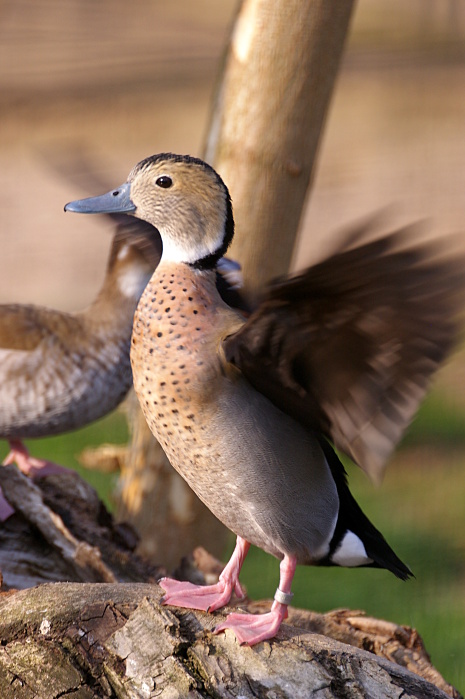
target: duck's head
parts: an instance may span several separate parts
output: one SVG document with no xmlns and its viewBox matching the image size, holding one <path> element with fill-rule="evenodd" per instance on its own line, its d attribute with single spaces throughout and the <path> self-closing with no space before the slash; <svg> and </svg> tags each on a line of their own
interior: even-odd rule
<svg viewBox="0 0 465 699">
<path fill-rule="evenodd" d="M 71 202 L 65 206 L 65 210 L 80 213 L 128 213 L 148 222 L 157 228 L 163 241 L 163 260 L 186 263 L 200 269 L 211 268 L 215 266 L 218 259 L 224 255 L 233 237 L 234 225 L 230 197 L 227 188 L 215 170 L 202 160 L 188 156 L 169 154 L 159 154 L 145 159 L 137 164 L 130 173 L 126 183 L 104 195 Z"/>
</svg>

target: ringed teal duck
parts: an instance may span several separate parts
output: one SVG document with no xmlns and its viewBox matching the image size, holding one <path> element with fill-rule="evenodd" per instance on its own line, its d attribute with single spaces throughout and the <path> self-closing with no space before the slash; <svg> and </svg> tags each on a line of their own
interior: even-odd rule
<svg viewBox="0 0 465 699">
<path fill-rule="evenodd" d="M 175 468 L 212 512 L 237 535 L 236 547 L 217 584 L 205 587 L 163 578 L 164 604 L 214 611 L 226 605 L 234 591 L 241 597 L 240 570 L 251 543 L 280 559 L 280 583 L 268 615 L 230 614 L 215 632 L 232 629 L 241 643 L 255 644 L 276 634 L 292 600 L 291 585 L 297 564 L 386 567 L 402 580 L 412 575 L 356 503 L 348 488 L 345 471 L 328 439 L 373 476 L 379 473 L 426 392 L 431 375 L 450 349 L 456 334 L 454 293 L 460 270 L 451 262 L 434 258 L 434 251 L 408 227 L 371 241 L 367 226 L 353 230 L 336 254 L 302 273 L 271 284 L 258 308 L 246 319 L 221 299 L 215 285 L 215 268 L 232 240 L 234 227 L 230 194 L 217 172 L 197 158 L 166 153 L 149 157 L 135 166 L 126 183 L 107 194 L 66 204 L 65 210 L 81 213 L 123 212 L 145 220 L 160 230 L 163 246 L 162 259 L 140 299 L 134 319 L 131 353 L 135 389 L 147 422 Z"/>
</svg>

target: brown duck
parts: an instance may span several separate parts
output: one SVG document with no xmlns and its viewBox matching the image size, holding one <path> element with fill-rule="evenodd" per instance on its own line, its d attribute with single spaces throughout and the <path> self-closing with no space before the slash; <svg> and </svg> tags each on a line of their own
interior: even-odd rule
<svg viewBox="0 0 465 699">
<path fill-rule="evenodd" d="M 0 437 L 9 441 L 10 451 L 3 464 L 15 462 L 24 473 L 44 475 L 62 469 L 58 465 L 30 456 L 21 440 L 55 435 L 82 427 L 112 411 L 124 398 L 132 384 L 129 351 L 134 312 L 141 294 L 160 259 L 161 245 L 157 232 L 148 224 L 124 218 L 119 224 L 113 239 L 104 284 L 90 307 L 78 313 L 67 313 L 39 306 L 14 304 L 0 306 Z M 0 504 L 0 519 L 13 512 L 3 500 Z"/>
<path fill-rule="evenodd" d="M 379 476 L 386 461 L 415 412 L 435 369 L 450 349 L 455 337 L 456 292 L 461 284 L 463 260 L 448 261 L 409 228 L 373 240 L 367 227 L 355 229 L 334 255 L 302 273 L 279 281 L 268 289 L 256 311 L 246 320 L 220 298 L 215 285 L 215 268 L 232 240 L 234 227 L 230 197 L 224 182 L 208 164 L 189 156 L 162 154 L 143 159 L 132 171 L 126 183 L 108 194 L 70 203 L 64 209 L 81 213 L 124 212 L 149 222 L 159 230 L 163 244 L 162 259 L 140 299 L 135 316 L 131 352 L 135 389 L 148 424 L 174 466 L 213 513 L 237 535 L 236 547 L 217 584 L 203 587 L 164 578 L 164 603 L 213 611 L 227 604 L 234 589 L 241 596 L 239 572 L 251 543 L 280 559 L 280 582 L 271 611 L 263 615 L 231 614 L 216 630 L 232 629 L 240 642 L 253 644 L 276 635 L 292 598 L 291 585 L 297 564 L 382 567 L 404 580 L 411 574 L 356 503 L 349 490 L 344 470 L 328 439 L 373 476 Z"/>
</svg>

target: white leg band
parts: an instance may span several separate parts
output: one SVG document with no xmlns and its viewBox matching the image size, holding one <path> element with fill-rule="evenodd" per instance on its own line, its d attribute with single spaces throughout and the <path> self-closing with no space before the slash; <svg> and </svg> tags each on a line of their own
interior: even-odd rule
<svg viewBox="0 0 465 699">
<path fill-rule="evenodd" d="M 291 605 L 294 594 L 292 593 L 286 593 L 277 588 L 273 599 L 279 603 L 286 605 Z"/>
</svg>

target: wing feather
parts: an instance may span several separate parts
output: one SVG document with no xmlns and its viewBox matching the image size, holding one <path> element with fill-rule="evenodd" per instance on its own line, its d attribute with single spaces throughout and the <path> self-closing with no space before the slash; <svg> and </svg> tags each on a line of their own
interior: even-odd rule
<svg viewBox="0 0 465 699">
<path fill-rule="evenodd" d="M 386 461 L 414 415 L 430 384 L 432 375 L 451 350 L 459 334 L 457 316 L 465 285 L 464 254 L 451 254 L 456 240 L 428 241 L 419 225 L 405 227 L 373 239 L 370 227 L 365 224 L 349 232 L 339 251 L 299 274 L 278 280 L 268 288 L 259 306 L 239 330 L 224 340 L 224 356 L 238 367 L 252 384 L 279 407 L 310 428 L 320 430 L 376 480 L 380 478 Z"/>
</svg>

